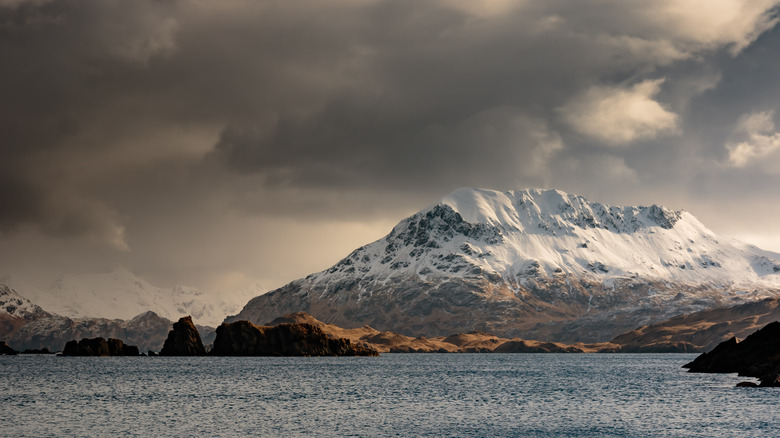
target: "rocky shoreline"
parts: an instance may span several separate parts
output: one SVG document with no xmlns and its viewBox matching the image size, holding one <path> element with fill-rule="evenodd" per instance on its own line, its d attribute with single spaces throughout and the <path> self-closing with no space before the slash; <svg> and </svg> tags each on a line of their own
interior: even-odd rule
<svg viewBox="0 0 780 438">
<path fill-rule="evenodd" d="M 699 356 L 693 361 L 683 366 L 693 373 L 736 373 L 740 376 L 759 378 L 760 384 L 749 382 L 741 382 L 737 386 L 746 387 L 758 386 L 765 387 L 780 387 L 780 322 L 772 322 L 740 342 L 733 338 L 723 342 L 710 351 Z"/>
<path fill-rule="evenodd" d="M 566 344 L 514 338 L 510 339 L 479 331 L 427 338 L 422 336 L 412 337 L 389 331 L 381 332 L 369 326 L 354 328 L 344 328 L 322 322 L 303 311 L 278 317 L 265 325 L 258 325 L 245 321 L 226 322 L 215 330 L 213 344 L 205 345 L 191 317 L 187 316 L 174 323 L 159 353 L 161 356 L 373 356 L 383 353 L 668 353 L 697 351 L 688 342 L 671 342 L 668 338 L 659 342 L 639 344 L 634 335 L 619 337 L 611 342 Z M 723 365 L 726 361 L 725 357 L 753 357 L 743 354 L 768 330 L 780 330 L 780 323 L 773 323 L 740 343 L 733 338 L 719 345 L 713 351 L 704 354 L 689 364 L 692 372 L 738 372 L 743 375 L 761 378 L 769 372 L 768 365 L 760 367 L 761 372 L 748 370 L 745 365 Z M 138 347 L 125 345 L 120 339 L 99 337 L 67 342 L 62 354 L 66 356 L 97 355 L 139 355 Z M 0 346 L 0 354 L 19 354 L 4 342 Z M 48 350 L 26 350 L 22 353 L 48 353 Z M 780 358 L 777 364 L 776 371 L 780 373 Z M 158 355 L 149 349 L 148 356 Z M 772 351 L 780 351 L 776 345 Z"/>
</svg>

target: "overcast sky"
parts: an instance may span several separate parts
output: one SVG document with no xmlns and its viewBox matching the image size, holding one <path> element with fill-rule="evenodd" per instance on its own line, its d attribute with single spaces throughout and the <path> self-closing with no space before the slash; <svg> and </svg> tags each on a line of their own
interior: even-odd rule
<svg viewBox="0 0 780 438">
<path fill-rule="evenodd" d="M 396 222 L 462 186 L 476 186 L 503 190 L 547 186 L 615 205 L 657 204 L 690 211 L 713 230 L 780 252 L 780 39 L 778 1 L 760 0 L 294 0 L 192 0 L 0 0 L 0 269 L 42 288 L 62 273 L 101 272 L 119 264 L 162 287 L 179 283 L 225 292 L 257 281 L 269 289 L 329 266 L 355 248 L 385 235 Z"/>
</svg>

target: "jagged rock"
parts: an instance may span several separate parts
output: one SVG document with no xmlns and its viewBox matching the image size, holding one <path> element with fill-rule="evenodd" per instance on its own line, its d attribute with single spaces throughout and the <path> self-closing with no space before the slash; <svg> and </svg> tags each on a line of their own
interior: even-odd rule
<svg viewBox="0 0 780 438">
<path fill-rule="evenodd" d="M 179 318 L 179 321 L 173 324 L 173 328 L 169 333 L 161 351 L 159 356 L 202 356 L 206 354 L 200 335 L 190 316 Z"/>
<path fill-rule="evenodd" d="M 737 342 L 735 337 L 721 343 L 708 353 L 704 353 L 691 362 L 683 366 L 691 372 L 716 373 L 729 373 L 736 372 L 740 375 L 760 378 L 762 387 L 779 386 L 778 377 L 780 371 L 780 322 L 773 322 L 749 336 L 741 342 Z"/>
<path fill-rule="evenodd" d="M 139 352 L 138 347 L 124 344 L 122 340 L 111 338 L 107 340 L 101 337 L 91 339 L 85 338 L 78 342 L 74 340 L 67 342 L 62 353 L 63 356 L 138 356 Z"/>
<path fill-rule="evenodd" d="M 217 356 L 378 356 L 376 350 L 352 344 L 348 339 L 340 338 L 330 338 L 318 327 L 308 324 L 282 324 L 272 327 L 255 325 L 247 321 L 237 321 L 232 323 L 224 323 L 218 327 L 216 331 L 217 335 L 210 355 Z"/>
<path fill-rule="evenodd" d="M 14 355 L 18 354 L 18 352 L 9 346 L 4 341 L 0 341 L 0 355 Z"/>
</svg>

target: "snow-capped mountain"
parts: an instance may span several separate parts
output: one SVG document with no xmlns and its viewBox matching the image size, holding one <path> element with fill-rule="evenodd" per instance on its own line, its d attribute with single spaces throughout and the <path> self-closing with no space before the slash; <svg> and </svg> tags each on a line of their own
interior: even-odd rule
<svg viewBox="0 0 780 438">
<path fill-rule="evenodd" d="M 17 318 L 28 319 L 47 314 L 43 309 L 19 294 L 4 283 L 0 283 L 0 314 L 6 315 Z"/>
<path fill-rule="evenodd" d="M 283 314 L 304 310 L 322 321 L 343 326 L 367 325 L 408 334 L 444 335 L 460 331 L 483 330 L 501 335 L 560 341 L 607 341 L 617 334 L 685 312 L 780 295 L 780 255 L 713 233 L 689 213 L 658 207 L 619 207 L 590 202 L 583 197 L 554 190 L 531 189 L 505 192 L 477 189 L 461 189 L 445 197 L 442 201 L 402 221 L 386 237 L 358 249 L 329 269 L 300 279 L 270 293 L 252 299 L 232 320 L 245 319 L 261 324 Z"/>
<path fill-rule="evenodd" d="M 10 333 L 16 330 L 20 327 L 32 321 L 52 315 L 26 298 L 22 296 L 6 284 L 0 282 L 0 335 Z"/>
<path fill-rule="evenodd" d="M 197 324 L 216 326 L 223 320 L 225 316 L 238 311 L 243 303 L 258 292 L 249 289 L 229 294 L 207 293 L 191 287 L 177 286 L 169 289 L 157 287 L 138 277 L 125 268 L 116 268 L 108 273 L 66 275 L 55 281 L 47 291 L 42 291 L 20 282 L 16 288 L 21 294 L 48 310 L 57 314 L 72 318 L 101 318 L 129 320 L 140 314 L 151 310 L 160 316 L 174 321 L 185 315 L 190 315 Z M 17 283 L 13 277 L 5 277 L 8 283 Z"/>
<path fill-rule="evenodd" d="M 100 318 L 70 318 L 58 315 L 53 315 L 37 319 L 25 324 L 13 331 L 4 333 L 0 330 L 0 339 L 6 340 L 8 344 L 18 349 L 36 349 L 47 348 L 51 351 L 59 351 L 68 341 L 94 337 L 115 338 L 123 340 L 128 344 L 137 346 L 142 351 L 152 350 L 160 351 L 167 336 L 172 327 L 173 322 L 149 311 L 138 315 L 128 320 Z M 213 342 L 215 334 L 213 327 L 197 326 L 204 343 Z"/>
</svg>

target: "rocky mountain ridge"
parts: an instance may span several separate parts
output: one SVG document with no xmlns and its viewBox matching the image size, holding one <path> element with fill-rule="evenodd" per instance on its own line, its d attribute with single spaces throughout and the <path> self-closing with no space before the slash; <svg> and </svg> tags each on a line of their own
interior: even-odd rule
<svg viewBox="0 0 780 438">
<path fill-rule="evenodd" d="M 245 319 L 258 324 L 277 316 L 304 310 L 323 321 L 347 327 L 371 326 L 410 335 L 444 335 L 457 332 L 484 331 L 507 337 L 523 337 L 568 342 L 606 341 L 621 333 L 683 313 L 780 296 L 780 256 L 711 232 L 690 213 L 658 207 L 619 207 L 589 202 L 583 197 L 552 190 L 533 189 L 505 192 L 464 188 L 449 195 L 440 202 L 400 222 L 385 238 L 359 248 L 329 269 L 292 282 L 276 290 L 250 300 L 241 312 L 225 321 Z"/>
</svg>

